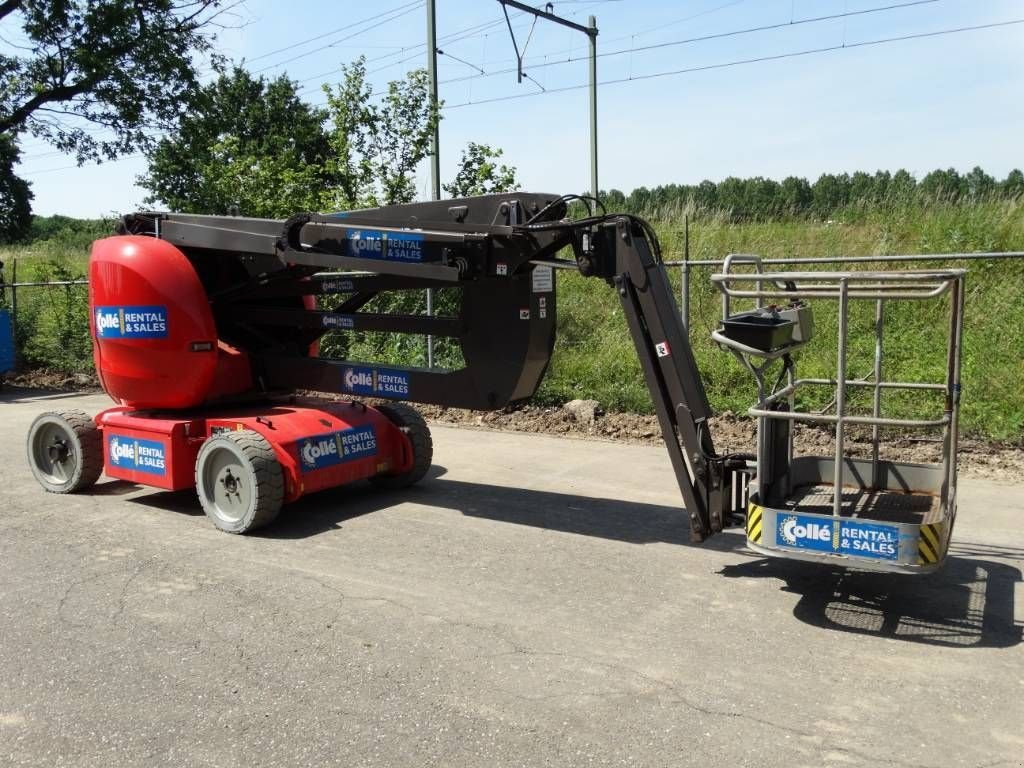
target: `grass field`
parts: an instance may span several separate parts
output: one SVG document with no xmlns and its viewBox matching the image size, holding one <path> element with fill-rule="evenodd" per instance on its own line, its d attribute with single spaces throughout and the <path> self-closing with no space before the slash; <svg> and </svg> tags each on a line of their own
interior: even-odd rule
<svg viewBox="0 0 1024 768">
<path fill-rule="evenodd" d="M 828 223 L 801 221 L 735 224 L 707 217 L 691 225 L 690 252 L 692 259 L 718 259 L 730 252 L 756 253 L 769 258 L 1024 250 L 1024 206 L 1018 201 L 867 213 Z M 968 267 L 962 427 L 969 434 L 1017 442 L 1024 442 L 1024 260 L 952 263 Z M 615 294 L 604 283 L 561 272 L 558 289 L 559 336 L 552 365 L 537 397 L 540 402 L 554 404 L 578 397 L 593 397 L 609 410 L 650 412 L 651 405 Z M 19 345 L 24 365 L 78 371 L 91 370 L 86 293 L 81 288 L 25 290 L 19 294 Z M 887 310 L 885 376 L 906 381 L 940 381 L 944 373 L 948 304 L 945 300 L 925 303 L 891 303 Z M 752 380 L 733 357 L 709 342 L 720 313 L 719 297 L 708 278 L 712 270 L 696 267 L 691 274 L 691 339 L 715 410 L 745 411 L 755 395 Z M 12 278 L 12 257 L 18 257 L 18 280 L 71 278 L 84 275 L 87 244 L 67 239 L 0 251 L 0 258 L 7 263 L 7 280 Z M 798 358 L 799 374 L 818 377 L 835 376 L 835 303 L 820 300 L 814 304 L 817 339 Z M 852 308 L 849 371 L 855 377 L 871 372 L 873 307 L 867 303 Z M 421 344 L 388 345 L 378 336 L 367 335 L 352 343 L 350 357 L 369 360 L 385 355 L 391 363 L 422 364 Z M 942 407 L 936 399 L 890 395 L 882 405 L 886 416 L 927 415 Z M 682 221 L 656 221 L 667 261 L 682 258 Z M 669 272 L 678 292 L 681 271 L 672 267 Z M 946 260 L 913 267 L 951 265 Z M 805 400 L 804 408 L 819 404 Z"/>
</svg>

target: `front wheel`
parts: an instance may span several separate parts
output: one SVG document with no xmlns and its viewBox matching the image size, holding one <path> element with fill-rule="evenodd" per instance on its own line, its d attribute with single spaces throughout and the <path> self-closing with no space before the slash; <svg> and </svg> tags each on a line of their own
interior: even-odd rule
<svg viewBox="0 0 1024 768">
<path fill-rule="evenodd" d="M 371 478 L 371 482 L 381 487 L 391 489 L 405 488 L 419 481 L 426 475 L 432 464 L 433 446 L 429 428 L 420 413 L 411 407 L 400 403 L 376 406 L 377 410 L 384 415 L 409 438 L 413 453 L 413 465 L 409 470 L 401 474 L 381 475 Z"/>
<path fill-rule="evenodd" d="M 267 525 L 277 517 L 283 502 L 284 492 L 284 479 L 282 469 L 269 442 L 261 435 L 250 429 L 216 434 L 206 440 L 199 452 L 196 465 L 196 489 L 203 510 L 217 528 L 225 532 L 239 534 Z"/>
<path fill-rule="evenodd" d="M 103 450 L 101 433 L 92 418 L 80 409 L 44 413 L 37 417 L 30 427 L 27 439 L 27 450 L 30 467 L 34 476 L 47 491 L 60 494 L 74 493 L 93 485 L 98 479 L 103 469 Z"/>
</svg>

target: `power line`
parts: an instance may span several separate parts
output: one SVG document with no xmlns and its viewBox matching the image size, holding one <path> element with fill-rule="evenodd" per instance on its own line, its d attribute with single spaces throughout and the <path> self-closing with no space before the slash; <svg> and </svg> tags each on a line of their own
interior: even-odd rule
<svg viewBox="0 0 1024 768">
<path fill-rule="evenodd" d="M 447 34 L 438 38 L 438 42 L 446 46 L 469 39 L 480 39 L 481 33 L 486 33 L 490 30 L 504 25 L 504 17 L 500 19 L 477 24 Z M 418 43 L 387 54 L 367 59 L 366 63 L 370 64 L 407 53 L 411 55 L 370 70 L 366 74 L 371 75 L 417 59 L 425 54 L 426 43 Z M 619 2 L 623 0 L 576 0 L 586 5 L 568 15 L 576 15 L 595 5 L 607 2 Z M 300 85 L 337 73 L 339 68 L 334 69 L 297 81 Z M 527 14 L 523 12 L 516 12 L 510 16 L 515 19 Z M 529 25 L 515 25 L 514 29 L 522 29 Z M 314 88 L 306 88 L 299 92 L 300 94 L 308 92 Z M 731 5 L 744 0 L 733 0 Z M 482 69 L 476 65 L 468 64 L 477 69 Z M 561 4 L 565 4 L 567 0 L 562 0 Z M 451 58 L 455 58 L 446 53 Z"/>
<path fill-rule="evenodd" d="M 676 75 L 721 69 L 742 65 L 766 62 L 836 51 L 954 34 L 958 33 L 1004 27 L 1024 23 L 1024 18 L 1006 21 L 891 37 L 853 43 L 847 43 L 774 55 L 751 58 L 668 71 L 602 81 L 597 85 L 610 85 Z M 589 83 L 549 89 L 545 92 L 530 92 L 442 106 L 444 110 L 452 109 L 577 90 L 589 87 Z"/>
<path fill-rule="evenodd" d="M 343 26 L 322 34 L 295 42 L 291 44 L 246 60 L 249 63 L 261 60 L 279 53 L 292 50 L 308 43 L 316 41 L 347 30 L 367 22 L 376 20 L 382 16 L 389 14 L 395 11 L 403 10 L 420 4 L 421 0 L 414 0 L 412 2 L 392 8 L 375 15 L 356 22 L 350 22 Z"/>
<path fill-rule="evenodd" d="M 598 58 L 602 58 L 690 44 L 700 42 L 768 31 L 808 24 L 840 19 L 849 17 L 935 3 L 940 0 L 910 0 L 906 2 L 878 7 L 789 21 L 710 34 L 678 40 L 658 43 L 648 45 L 598 53 Z M 442 81 L 440 84 L 450 84 L 485 77 L 489 77 L 516 72 L 515 67 L 488 72 L 484 75 L 466 75 Z M 588 57 L 570 57 L 569 58 L 533 65 L 529 68 L 534 69 L 562 65 L 584 60 Z"/>
<path fill-rule="evenodd" d="M 84 167 L 85 166 L 75 165 L 70 165 L 43 169 L 21 173 L 17 176 L 28 177 Z M 137 157 L 144 156 L 145 152 L 136 152 L 129 154 L 120 156 L 112 160 L 108 160 L 103 163 L 99 163 L 95 165 L 90 165 L 90 167 L 98 167 L 104 164 L 112 164 Z"/>
<path fill-rule="evenodd" d="M 258 74 L 309 56 L 336 46 L 340 43 L 396 20 L 417 10 L 424 4 L 419 0 L 405 10 L 395 12 L 391 11 L 372 18 L 378 18 L 389 13 L 394 14 L 370 26 L 352 33 L 329 44 L 312 49 L 306 52 L 253 71 L 253 74 Z"/>
<path fill-rule="evenodd" d="M 367 59 L 368 64 L 395 56 L 399 56 L 409 52 L 415 51 L 417 52 L 407 57 L 369 71 L 367 75 L 419 58 L 424 55 L 427 43 L 419 43 L 402 48 L 398 51 Z M 438 38 L 438 42 L 447 45 L 461 40 L 502 23 L 504 19 L 496 21 L 484 22 L 445 35 Z M 338 73 L 340 69 L 336 67 L 329 70 L 297 81 L 300 85 Z M 315 89 L 310 87 L 299 91 L 299 95 Z"/>
</svg>

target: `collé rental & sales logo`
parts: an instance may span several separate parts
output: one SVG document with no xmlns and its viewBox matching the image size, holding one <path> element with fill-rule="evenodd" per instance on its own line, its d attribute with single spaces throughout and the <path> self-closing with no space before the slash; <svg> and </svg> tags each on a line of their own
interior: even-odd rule
<svg viewBox="0 0 1024 768">
<path fill-rule="evenodd" d="M 96 333 L 98 338 L 167 338 L 169 328 L 167 307 L 160 305 L 149 305 L 145 306 L 104 306 L 96 307 L 95 314 Z"/>
<path fill-rule="evenodd" d="M 298 451 L 302 470 L 306 472 L 321 469 L 365 457 L 376 455 L 377 451 L 376 435 L 372 425 L 362 426 L 341 431 L 303 438 L 299 443 Z"/>
<path fill-rule="evenodd" d="M 108 438 L 108 455 L 110 463 L 117 468 L 133 470 L 164 476 L 166 472 L 166 450 L 163 442 L 128 437 L 114 434 Z"/>
<path fill-rule="evenodd" d="M 779 515 L 776 540 L 778 545 L 792 548 L 834 553 L 855 557 L 894 560 L 898 558 L 901 535 L 898 526 L 863 522 L 849 519 L 834 520 L 809 516 L 792 514 L 794 515 Z"/>
<path fill-rule="evenodd" d="M 408 262 L 421 262 L 423 258 L 422 245 L 424 235 L 417 233 L 385 233 L 375 230 L 351 230 L 348 236 L 348 250 L 350 256 L 361 258 L 379 259 Z"/>
<path fill-rule="evenodd" d="M 343 386 L 345 391 L 356 394 L 401 397 L 407 397 L 410 393 L 410 378 L 408 373 L 388 369 L 364 367 L 346 367 L 343 372 Z"/>
</svg>

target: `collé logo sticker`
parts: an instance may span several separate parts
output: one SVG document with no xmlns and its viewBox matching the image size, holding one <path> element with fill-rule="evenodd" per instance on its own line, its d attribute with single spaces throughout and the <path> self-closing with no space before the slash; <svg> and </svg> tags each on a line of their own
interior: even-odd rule
<svg viewBox="0 0 1024 768">
<path fill-rule="evenodd" d="M 322 327 L 328 328 L 354 329 L 355 325 L 354 318 L 346 315 L 328 314 L 322 315 Z"/>
<path fill-rule="evenodd" d="M 800 515 L 779 516 L 777 543 L 794 548 L 821 551 L 834 551 L 833 542 L 833 522 Z"/>
<path fill-rule="evenodd" d="M 832 520 L 801 515 L 779 515 L 776 541 L 778 545 L 799 549 L 806 549 L 823 552 L 831 552 L 850 556 L 894 560 L 898 557 L 900 536 L 898 527 L 843 519 L 837 523 Z"/>
<path fill-rule="evenodd" d="M 394 370 L 363 367 L 346 367 L 343 372 L 343 386 L 346 391 L 357 394 L 402 397 L 408 396 L 410 392 L 410 378 L 408 373 Z"/>
<path fill-rule="evenodd" d="M 139 439 L 116 435 L 111 435 L 108 440 L 108 457 L 111 465 L 118 468 L 138 471 L 161 476 L 166 475 L 166 450 L 164 444 L 158 441 Z"/>
<path fill-rule="evenodd" d="M 154 305 L 145 306 L 116 306 L 96 307 L 95 314 L 96 333 L 98 338 L 166 338 L 168 334 L 168 314 L 166 306 Z"/>
<path fill-rule="evenodd" d="M 362 427 L 356 427 L 341 431 L 303 438 L 298 445 L 301 468 L 305 472 L 317 470 L 377 454 L 376 434 L 372 425 Z"/>
<path fill-rule="evenodd" d="M 380 259 L 408 262 L 421 262 L 423 258 L 423 235 L 418 233 L 392 233 L 388 234 L 374 230 L 351 230 L 348 236 L 348 250 L 350 256 L 361 258 Z"/>
<path fill-rule="evenodd" d="M 321 290 L 326 293 L 337 293 L 352 292 L 356 289 L 353 280 L 341 280 L 333 279 L 331 280 L 325 280 L 321 282 Z"/>
</svg>

